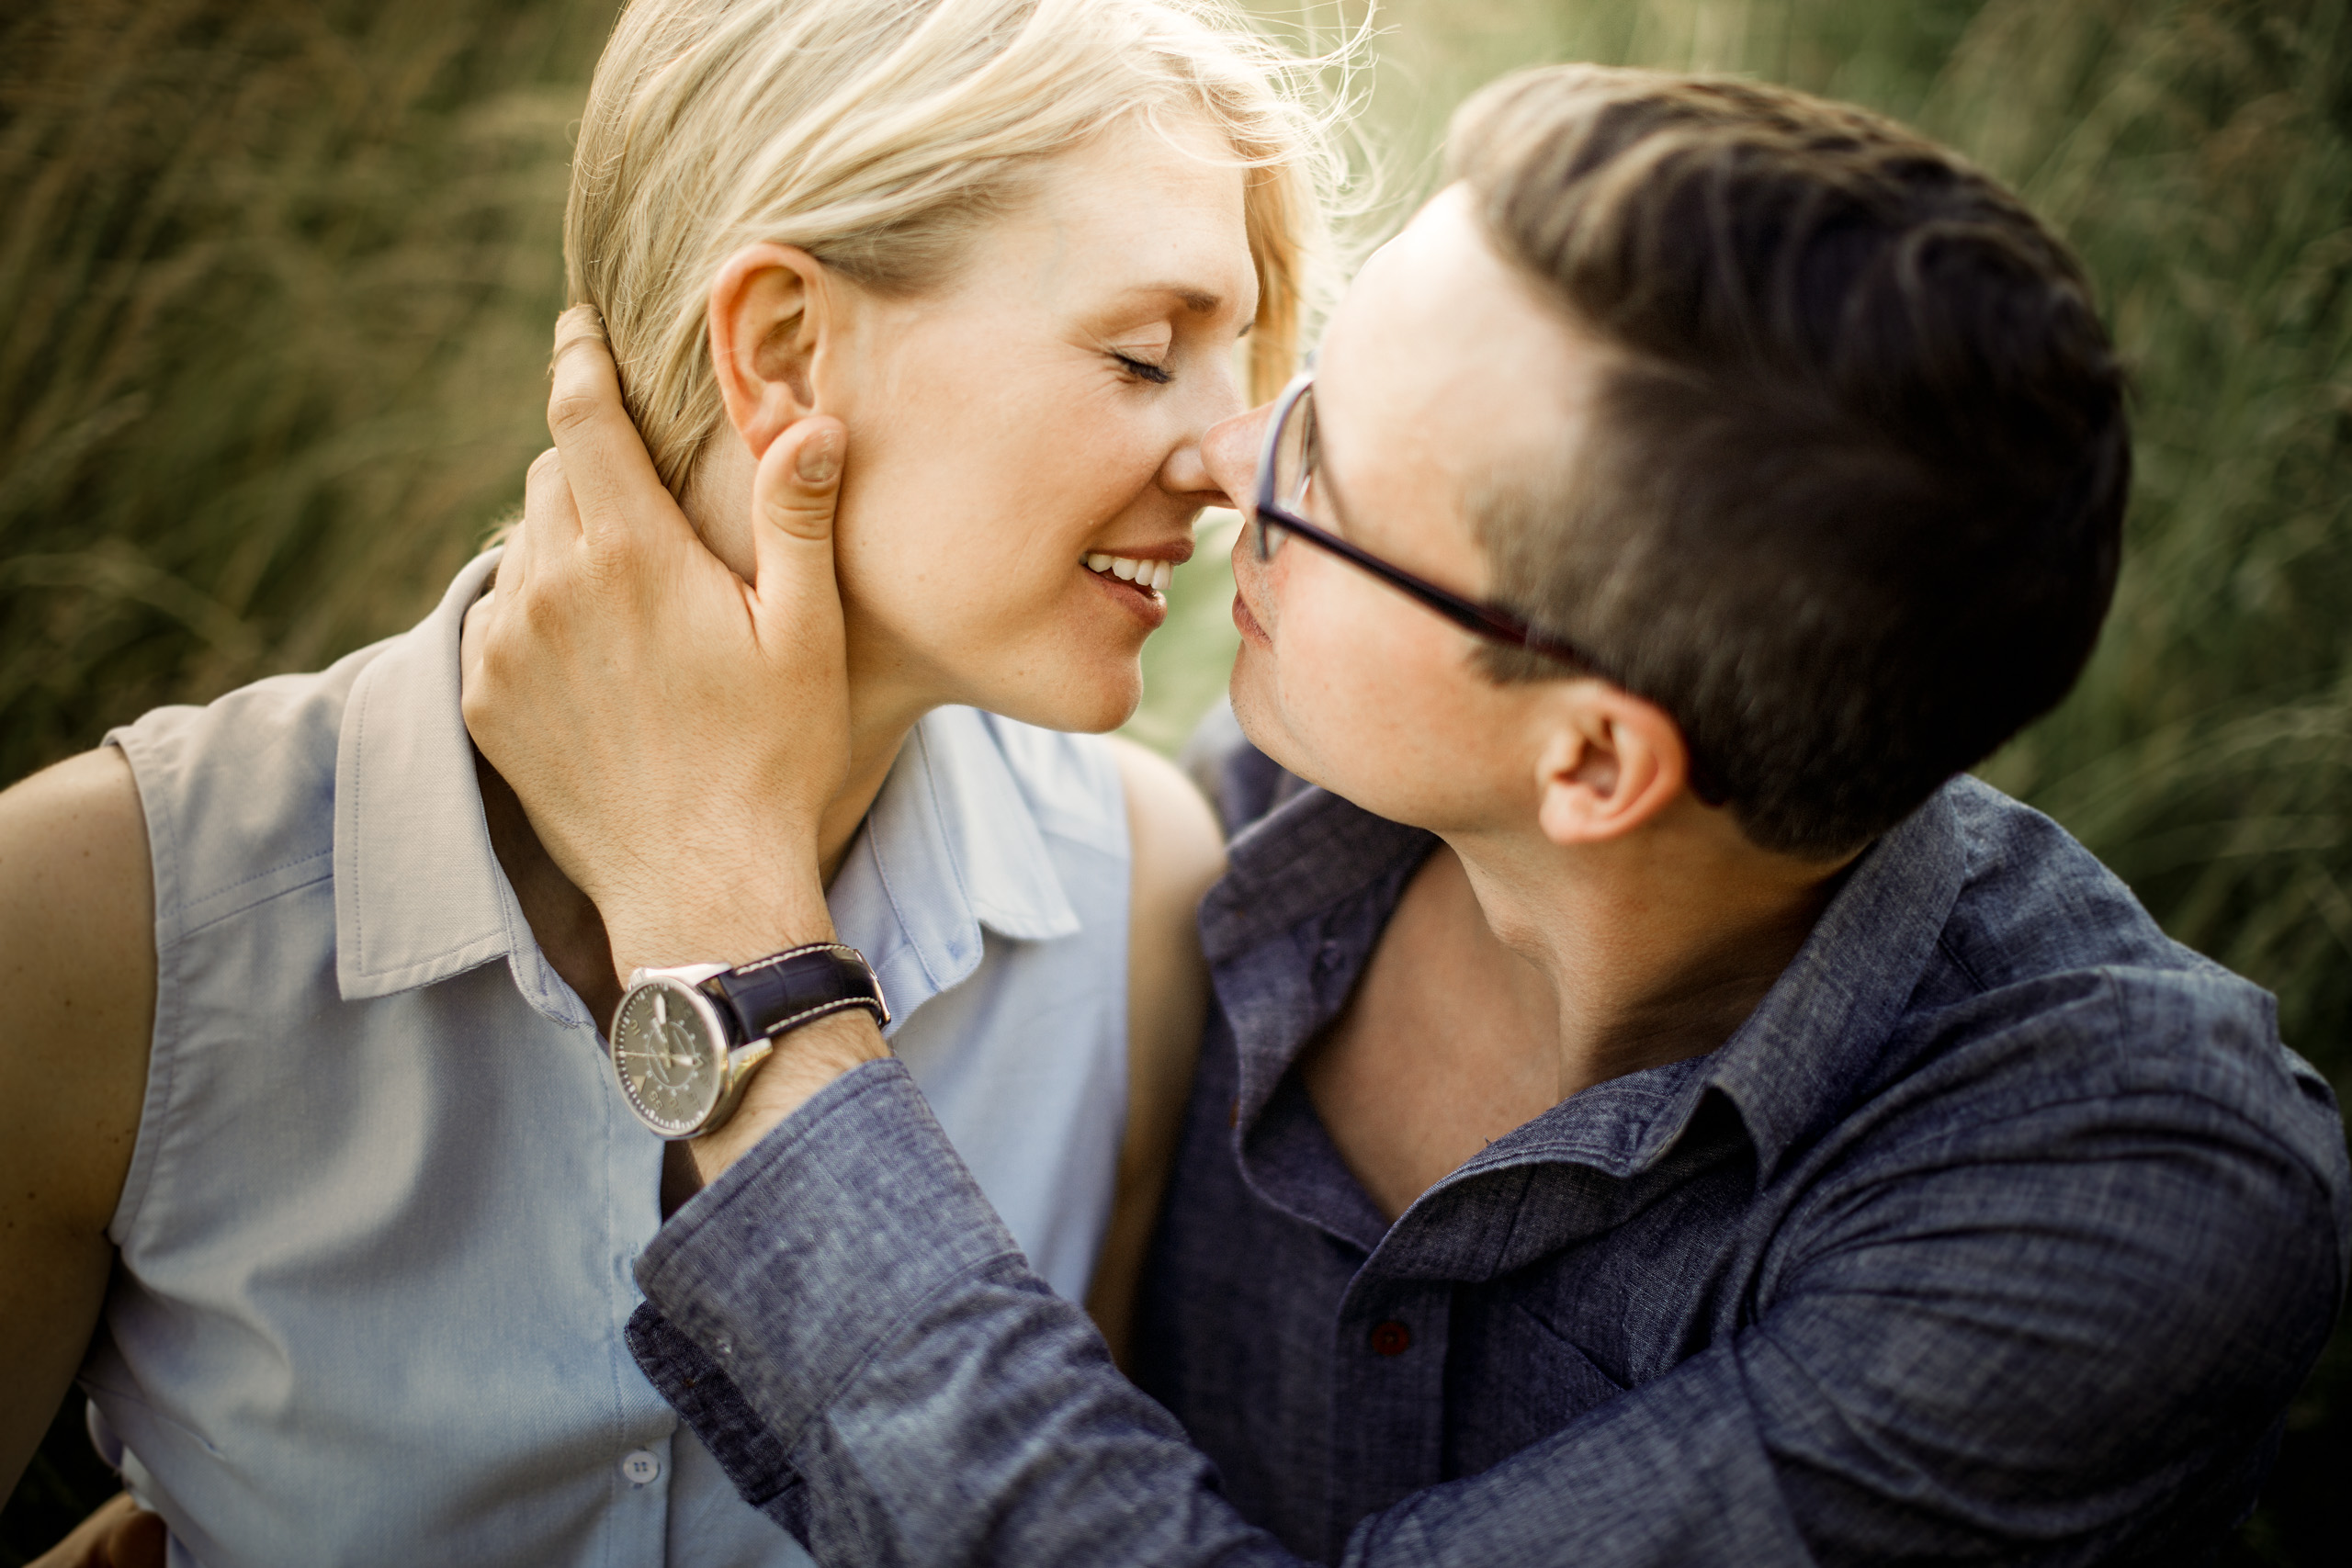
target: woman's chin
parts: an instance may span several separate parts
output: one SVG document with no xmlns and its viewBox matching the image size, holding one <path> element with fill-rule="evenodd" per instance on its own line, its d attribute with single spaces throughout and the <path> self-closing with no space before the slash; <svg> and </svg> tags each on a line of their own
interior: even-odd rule
<svg viewBox="0 0 2352 1568">
<path fill-rule="evenodd" d="M 1102 671 L 1093 681 L 1077 680 L 1073 670 L 1052 691 L 1010 690 L 992 694 L 995 700 L 977 700 L 973 705 L 1038 728 L 1074 733 L 1102 733 L 1117 728 L 1134 716 L 1142 697 L 1140 665 L 1128 660 L 1124 667 Z"/>
</svg>

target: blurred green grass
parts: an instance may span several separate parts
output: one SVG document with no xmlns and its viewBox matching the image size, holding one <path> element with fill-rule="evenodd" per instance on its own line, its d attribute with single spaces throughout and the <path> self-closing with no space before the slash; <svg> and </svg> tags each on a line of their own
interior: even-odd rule
<svg viewBox="0 0 2352 1568">
<path fill-rule="evenodd" d="M 615 7 L 611 0 L 17 0 L 0 17 L 0 781 L 80 749 L 154 703 L 201 699 L 268 671 L 311 667 L 410 623 L 519 492 L 524 467 L 543 444 L 544 344 L 561 296 L 559 232 L 570 124 Z M 2136 376 L 2140 477 L 2116 613 L 2079 691 L 1983 772 L 2059 818 L 2125 876 L 2172 932 L 2274 989 L 2288 1038 L 2346 1089 L 2352 1079 L 2352 4 L 2340 0 L 1401 0 L 1385 6 L 1367 117 L 1386 173 L 1364 240 L 1428 192 L 1443 118 L 1468 89 L 1508 67 L 1566 57 L 1750 73 L 1868 103 L 1924 126 L 2014 182 L 2083 251 Z M 2352 1466 L 2352 1337 L 2342 1332 L 2295 1409 L 2277 1474 L 2232 1560 L 2317 1564 L 2343 1551 L 2334 1501 Z M 1170 749 L 1220 689 L 1233 643 L 1222 550 L 1210 546 L 1177 576 L 1170 624 L 1146 652 L 1148 697 L 1130 731 Z M 43 1546 L 88 1484 L 46 1458 L 0 1519 L 0 1563 Z M 1266 0 L 1272 26 L 1298 26 L 1296 6 Z M 1325 33 L 1363 10 L 1309 10 Z"/>
</svg>

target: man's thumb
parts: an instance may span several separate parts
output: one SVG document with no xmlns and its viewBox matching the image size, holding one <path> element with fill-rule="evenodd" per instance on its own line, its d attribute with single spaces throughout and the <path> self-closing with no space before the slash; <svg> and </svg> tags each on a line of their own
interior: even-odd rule
<svg viewBox="0 0 2352 1568">
<path fill-rule="evenodd" d="M 830 541 L 845 456 L 848 432 L 837 418 L 814 414 L 794 424 L 779 434 L 761 458 L 753 496 L 758 520 L 797 539 L 813 542 Z"/>
</svg>

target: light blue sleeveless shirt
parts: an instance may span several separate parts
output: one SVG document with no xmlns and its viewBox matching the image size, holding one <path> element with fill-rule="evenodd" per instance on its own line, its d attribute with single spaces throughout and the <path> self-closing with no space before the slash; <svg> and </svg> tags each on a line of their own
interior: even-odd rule
<svg viewBox="0 0 2352 1568">
<path fill-rule="evenodd" d="M 159 993 L 140 1136 L 110 1234 L 122 1259 L 82 1381 L 137 1493 L 171 1525 L 175 1564 L 797 1564 L 800 1549 L 745 1504 L 640 1374 L 623 1340 L 638 1296 L 629 1267 L 657 1229 L 662 1145 L 631 1118 L 611 1081 L 595 1022 L 540 953 L 491 848 L 458 698 L 458 630 L 495 558 L 472 562 L 422 626 L 314 674 L 267 679 L 202 708 L 165 707 L 109 736 L 135 771 L 154 861 Z M 1128 838 L 1116 763 L 1101 740 L 1052 734 L 967 709 L 941 709 L 913 731 L 828 896 L 840 934 L 874 962 L 896 1021 L 892 1043 L 1040 1273 L 1067 1296 L 1083 1297 L 1107 1220 L 1125 1114 Z"/>
</svg>

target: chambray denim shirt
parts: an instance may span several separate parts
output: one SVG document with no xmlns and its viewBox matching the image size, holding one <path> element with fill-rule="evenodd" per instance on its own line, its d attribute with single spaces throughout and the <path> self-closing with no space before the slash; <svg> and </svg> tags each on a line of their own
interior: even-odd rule
<svg viewBox="0 0 2352 1568">
<path fill-rule="evenodd" d="M 2278 1041 L 2267 995 L 2165 939 L 2121 886 L 2049 820 L 1967 778 L 1951 784 L 1860 859 L 1787 971 L 1744 1025 L 1714 1053 L 1593 1086 L 1491 1145 L 1387 1224 L 1341 1165 L 1292 1066 L 1342 1004 L 1430 840 L 1309 789 L 1241 835 L 1201 918 L 1217 997 L 1138 1325 L 1139 1391 L 1118 1375 L 1081 1314 L 1035 1281 L 896 1063 L 869 1064 L 831 1085 L 671 1221 L 641 1259 L 632 1348 L 746 1495 L 828 1563 L 1038 1563 L 1719 1564 L 2202 1561 L 2250 1505 L 2288 1404 L 2336 1314 L 2352 1225 L 2344 1134 L 2328 1087 Z"/>
</svg>

